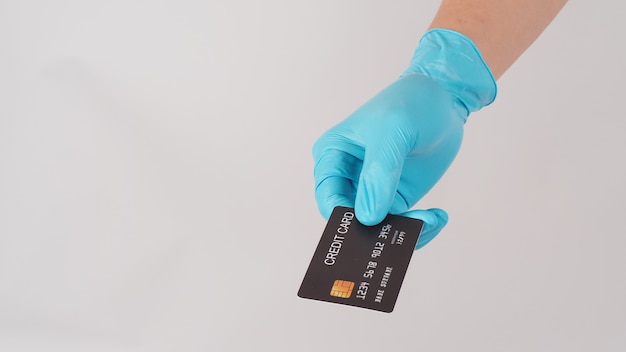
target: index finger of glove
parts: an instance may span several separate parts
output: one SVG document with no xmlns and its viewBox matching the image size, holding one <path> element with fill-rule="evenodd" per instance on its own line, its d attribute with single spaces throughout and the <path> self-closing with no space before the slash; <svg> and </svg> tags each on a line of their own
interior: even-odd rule
<svg viewBox="0 0 626 352">
<path fill-rule="evenodd" d="M 406 212 L 400 215 L 422 220 L 424 223 L 418 242 L 415 249 L 419 249 L 427 244 L 438 235 L 443 228 L 448 224 L 448 213 L 442 209 L 436 208 L 432 208 L 427 210 L 413 210 Z"/>
</svg>

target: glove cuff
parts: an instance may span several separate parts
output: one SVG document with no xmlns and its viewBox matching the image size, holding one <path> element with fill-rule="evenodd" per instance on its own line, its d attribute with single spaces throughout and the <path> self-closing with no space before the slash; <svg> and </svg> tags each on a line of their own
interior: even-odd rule
<svg viewBox="0 0 626 352">
<path fill-rule="evenodd" d="M 494 77 L 477 48 L 470 39 L 458 32 L 446 29 L 431 29 L 423 35 L 415 52 L 409 67 L 401 76 L 402 77 L 412 74 L 419 73 L 426 75 L 434 80 L 450 93 L 456 97 L 469 113 L 476 111 L 494 101 L 497 93 L 497 85 Z"/>
</svg>

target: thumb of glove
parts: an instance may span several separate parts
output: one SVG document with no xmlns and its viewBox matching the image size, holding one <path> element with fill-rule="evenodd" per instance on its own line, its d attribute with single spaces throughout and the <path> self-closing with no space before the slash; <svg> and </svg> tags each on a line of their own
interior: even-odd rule
<svg viewBox="0 0 626 352">
<path fill-rule="evenodd" d="M 401 209 L 398 213 L 410 208 L 404 198 L 397 190 L 408 149 L 405 137 L 393 135 L 382 137 L 376 142 L 366 147 L 362 169 L 359 178 L 355 200 L 355 215 L 361 223 L 370 226 L 380 223 L 391 210 Z"/>
</svg>

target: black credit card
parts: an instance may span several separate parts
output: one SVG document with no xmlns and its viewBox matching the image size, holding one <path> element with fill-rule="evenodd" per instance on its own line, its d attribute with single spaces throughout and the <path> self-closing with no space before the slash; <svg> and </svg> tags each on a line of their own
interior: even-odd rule
<svg viewBox="0 0 626 352">
<path fill-rule="evenodd" d="M 357 221 L 352 208 L 336 207 L 332 213 L 306 273 L 298 293 L 299 297 L 354 306 L 392 313 L 413 252 L 418 240 L 423 224 L 421 220 L 395 215 L 389 215 L 377 226 L 366 226 Z"/>
</svg>

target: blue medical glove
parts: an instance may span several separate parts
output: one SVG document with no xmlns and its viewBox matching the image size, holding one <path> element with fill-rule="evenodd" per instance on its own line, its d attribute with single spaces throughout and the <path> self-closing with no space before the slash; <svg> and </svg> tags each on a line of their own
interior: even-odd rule
<svg viewBox="0 0 626 352">
<path fill-rule="evenodd" d="M 405 213 L 435 185 L 453 161 L 461 145 L 464 124 L 469 114 L 492 102 L 496 94 L 495 80 L 477 49 L 470 40 L 461 34 L 450 30 L 434 29 L 426 33 L 420 41 L 409 67 L 396 81 L 372 98 L 346 119 L 323 134 L 313 147 L 316 198 L 321 214 L 327 219 L 335 206 L 354 207 L 356 216 L 361 223 L 371 226 L 380 223 L 388 213 L 397 214 Z M 430 210 L 439 225 L 425 226 L 431 240 L 447 222 L 447 215 L 441 210 Z"/>
<path fill-rule="evenodd" d="M 424 223 L 415 249 L 420 249 L 431 241 L 445 226 L 448 221 L 448 215 L 444 210 L 436 208 L 425 210 L 413 210 L 403 213 L 401 215 L 422 220 Z"/>
</svg>

